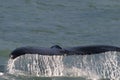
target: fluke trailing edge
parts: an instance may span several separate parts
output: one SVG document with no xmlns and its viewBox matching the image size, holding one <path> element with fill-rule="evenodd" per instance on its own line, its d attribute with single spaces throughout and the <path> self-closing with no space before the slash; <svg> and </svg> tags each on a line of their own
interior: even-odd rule
<svg viewBox="0 0 120 80">
<path fill-rule="evenodd" d="M 14 59 L 22 55 L 28 54 L 32 54 L 47 55 L 51 55 L 49 56 L 56 55 L 86 55 L 97 54 L 109 51 L 115 51 L 120 52 L 120 48 L 118 47 L 112 46 L 100 45 L 86 46 L 71 47 L 69 48 L 63 48 L 58 45 L 55 45 L 49 48 L 37 47 L 23 47 L 15 49 L 10 55 L 10 58 L 13 59 Z"/>
</svg>

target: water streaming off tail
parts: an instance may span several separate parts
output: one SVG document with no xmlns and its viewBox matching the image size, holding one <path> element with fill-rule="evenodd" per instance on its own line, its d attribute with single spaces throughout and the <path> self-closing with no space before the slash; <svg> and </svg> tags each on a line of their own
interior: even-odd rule
<svg viewBox="0 0 120 80">
<path fill-rule="evenodd" d="M 26 75 L 41 76 L 49 77 L 60 76 L 68 76 L 74 77 L 85 76 L 89 78 L 108 78 L 118 80 L 120 79 L 120 62 L 119 53 L 117 52 L 107 52 L 105 53 L 92 55 L 88 55 L 80 56 L 82 55 L 62 56 L 54 56 L 42 55 L 34 54 L 36 55 L 27 54 L 19 57 L 13 60 L 10 59 L 8 62 L 8 72 L 12 74 L 22 74 Z"/>
<path fill-rule="evenodd" d="M 22 74 L 25 73 L 23 74 L 28 74 L 36 76 L 48 76 L 46 77 L 53 76 L 60 76 L 62 75 L 63 67 L 63 63 L 62 58 L 64 57 L 60 56 L 46 56 L 35 54 L 36 55 L 27 54 L 26 55 L 18 57 L 18 58 L 15 59 L 17 60 L 9 60 L 8 67 L 9 73 L 15 74 L 19 72 L 19 74 L 22 70 Z"/>
</svg>

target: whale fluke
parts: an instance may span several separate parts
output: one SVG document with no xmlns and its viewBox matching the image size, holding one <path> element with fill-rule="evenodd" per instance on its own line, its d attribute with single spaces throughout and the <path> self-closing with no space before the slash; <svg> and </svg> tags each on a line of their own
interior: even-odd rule
<svg viewBox="0 0 120 80">
<path fill-rule="evenodd" d="M 92 46 L 86 46 L 74 47 L 66 49 L 69 50 L 69 54 L 68 55 L 72 54 L 79 55 L 86 55 L 97 54 L 106 52 L 111 51 L 113 51 L 120 52 L 120 47 L 113 46 L 103 45 L 94 45 Z M 73 52 L 74 52 L 74 53 L 73 54 Z"/>
<path fill-rule="evenodd" d="M 74 55 L 86 55 L 97 54 L 106 52 L 111 51 L 115 51 L 120 52 L 120 48 L 119 47 L 104 45 L 100 45 L 86 46 L 71 47 L 69 48 L 63 48 L 58 45 L 55 45 L 49 48 L 39 47 L 21 47 L 16 49 L 10 53 L 10 58 L 13 59 L 14 59 L 22 55 L 28 54 L 32 54 L 47 55 L 51 55 L 49 56 L 56 55 L 67 55 L 65 56 Z"/>
<path fill-rule="evenodd" d="M 55 45 L 50 47 L 53 48 L 61 49 L 63 48 L 58 45 Z"/>
</svg>

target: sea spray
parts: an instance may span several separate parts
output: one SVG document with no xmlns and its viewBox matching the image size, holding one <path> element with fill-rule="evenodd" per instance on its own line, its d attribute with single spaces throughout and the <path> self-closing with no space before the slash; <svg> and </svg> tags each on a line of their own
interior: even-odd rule
<svg viewBox="0 0 120 80">
<path fill-rule="evenodd" d="M 90 79 L 108 78 L 111 79 L 119 80 L 120 78 L 120 63 L 119 52 L 108 52 L 99 54 L 91 55 L 78 55 L 64 56 L 52 55 L 54 56 L 43 55 L 33 54 L 35 55 L 29 54 L 27 54 L 19 57 L 13 60 L 10 59 L 8 62 L 8 73 L 13 74 L 23 75 L 23 74 L 27 76 L 30 75 L 34 76 L 53 77 L 57 76 L 58 77 L 62 76 L 69 77 L 86 77 Z"/>
<path fill-rule="evenodd" d="M 93 75 L 93 73 L 97 75 L 101 78 L 106 78 L 118 80 L 120 79 L 120 59 L 119 52 L 107 52 L 100 54 L 90 55 L 78 56 L 75 58 L 74 59 L 74 67 L 76 67 L 85 71 L 86 73 L 86 75 L 87 73 L 89 77 L 94 77 L 90 74 L 92 73 Z"/>
<path fill-rule="evenodd" d="M 22 56 L 21 56 L 13 60 L 10 59 L 8 62 L 8 72 L 12 74 L 17 74 L 15 75 L 19 74 L 18 75 L 20 74 L 25 75 L 42 76 L 44 77 L 44 76 L 48 77 L 53 76 L 62 76 L 63 74 L 62 75 L 63 71 L 62 73 L 63 69 L 63 62 L 62 60 L 63 56 L 53 56 L 55 55 L 51 56 L 46 56 L 35 54 L 36 55 L 27 54 Z"/>
</svg>

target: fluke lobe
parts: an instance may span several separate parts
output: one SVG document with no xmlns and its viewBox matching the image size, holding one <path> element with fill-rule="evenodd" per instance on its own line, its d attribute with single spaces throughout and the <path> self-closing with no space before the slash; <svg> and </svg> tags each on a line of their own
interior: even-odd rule
<svg viewBox="0 0 120 80">
<path fill-rule="evenodd" d="M 53 56 L 54 55 L 67 55 L 65 56 L 74 55 L 86 55 L 97 54 L 106 52 L 111 51 L 115 51 L 120 52 L 120 48 L 119 47 L 104 45 L 97 45 L 85 46 L 71 47 L 67 48 L 63 48 L 58 45 L 55 45 L 49 48 L 41 47 L 27 47 L 29 46 L 25 47 L 21 47 L 14 50 L 10 53 L 10 58 L 13 59 L 14 59 L 22 55 L 28 54 L 32 54 L 45 55 Z"/>
</svg>

